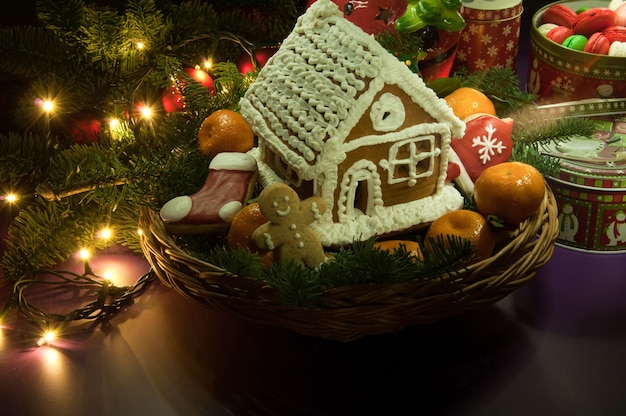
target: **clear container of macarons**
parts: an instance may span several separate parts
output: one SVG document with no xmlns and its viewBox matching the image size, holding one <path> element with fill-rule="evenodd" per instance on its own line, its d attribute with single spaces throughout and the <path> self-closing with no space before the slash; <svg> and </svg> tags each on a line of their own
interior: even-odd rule
<svg viewBox="0 0 626 416">
<path fill-rule="evenodd" d="M 626 98 L 626 0 L 575 0 L 552 3 L 538 10 L 532 18 L 528 89 L 540 97 L 540 103 L 553 103 L 591 99 L 609 100 Z"/>
</svg>

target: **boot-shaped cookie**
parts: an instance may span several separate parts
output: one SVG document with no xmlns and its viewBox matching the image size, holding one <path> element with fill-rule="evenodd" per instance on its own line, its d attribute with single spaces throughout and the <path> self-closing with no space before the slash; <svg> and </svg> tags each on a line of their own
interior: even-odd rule
<svg viewBox="0 0 626 416">
<path fill-rule="evenodd" d="M 192 195 L 176 197 L 164 204 L 160 211 L 161 217 L 166 224 L 166 229 L 175 234 L 195 234 L 215 232 L 227 230 L 235 214 L 241 210 L 246 200 L 250 198 L 256 182 L 257 174 L 257 166 L 255 158 L 245 153 L 231 152 L 224 152 L 216 155 L 210 163 L 207 181 L 201 189 Z"/>
</svg>

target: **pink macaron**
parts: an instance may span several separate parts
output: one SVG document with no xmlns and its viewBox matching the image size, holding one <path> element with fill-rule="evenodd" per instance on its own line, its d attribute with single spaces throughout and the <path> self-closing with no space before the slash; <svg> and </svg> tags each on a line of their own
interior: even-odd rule
<svg viewBox="0 0 626 416">
<path fill-rule="evenodd" d="M 542 16 L 542 23 L 552 23 L 557 25 L 566 27 L 571 28 L 573 24 L 577 17 L 577 14 L 571 9 L 561 4 L 555 4 L 548 7 L 544 12 Z"/>
<path fill-rule="evenodd" d="M 570 36 L 574 34 L 574 33 L 571 29 L 564 26 L 557 26 L 546 33 L 546 37 L 556 43 L 561 44 Z"/>
<path fill-rule="evenodd" d="M 604 55 L 608 54 L 611 42 L 608 39 L 603 33 L 597 32 L 590 36 L 585 46 L 583 51 L 589 53 Z"/>
<path fill-rule="evenodd" d="M 608 39 L 610 43 L 617 41 L 622 42 L 626 42 L 626 27 L 622 26 L 612 26 L 605 28 L 602 32 Z"/>
<path fill-rule="evenodd" d="M 616 21 L 617 15 L 613 10 L 603 7 L 593 7 L 578 14 L 572 25 L 572 30 L 577 34 L 583 35 L 587 37 L 591 36 L 594 33 L 603 31 L 606 27 L 614 26 Z"/>
</svg>

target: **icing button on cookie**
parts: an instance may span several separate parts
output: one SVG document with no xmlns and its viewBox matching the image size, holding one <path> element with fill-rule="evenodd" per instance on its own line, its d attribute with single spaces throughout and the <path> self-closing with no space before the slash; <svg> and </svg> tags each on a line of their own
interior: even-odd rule
<svg viewBox="0 0 626 416">
<path fill-rule="evenodd" d="M 326 205 L 322 198 L 314 196 L 300 201 L 296 191 L 284 183 L 275 183 L 266 187 L 259 196 L 258 203 L 261 211 L 268 221 L 255 230 L 252 235 L 253 241 L 261 248 L 276 249 L 278 261 L 293 260 L 307 267 L 314 268 L 326 261 L 326 256 L 320 238 L 309 225 L 317 219 L 319 215 L 325 213 Z"/>
</svg>

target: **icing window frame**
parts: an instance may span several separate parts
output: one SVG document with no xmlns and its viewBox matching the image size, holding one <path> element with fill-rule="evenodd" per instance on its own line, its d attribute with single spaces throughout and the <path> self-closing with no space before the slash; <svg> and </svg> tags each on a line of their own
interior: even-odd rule
<svg viewBox="0 0 626 416">
<path fill-rule="evenodd" d="M 388 159 L 380 161 L 381 166 L 387 170 L 388 178 L 387 177 L 388 184 L 395 184 L 405 182 L 410 186 L 417 184 L 417 180 L 423 178 L 427 178 L 433 175 L 435 170 L 436 159 L 441 153 L 441 149 L 436 147 L 436 135 L 429 135 L 416 137 L 394 143 L 389 149 Z"/>
<path fill-rule="evenodd" d="M 371 104 L 370 119 L 371 120 L 373 129 L 380 132 L 391 132 L 399 129 L 404 124 L 406 117 L 406 110 L 401 98 L 391 93 L 387 92 L 380 96 L 378 100 Z"/>
</svg>

